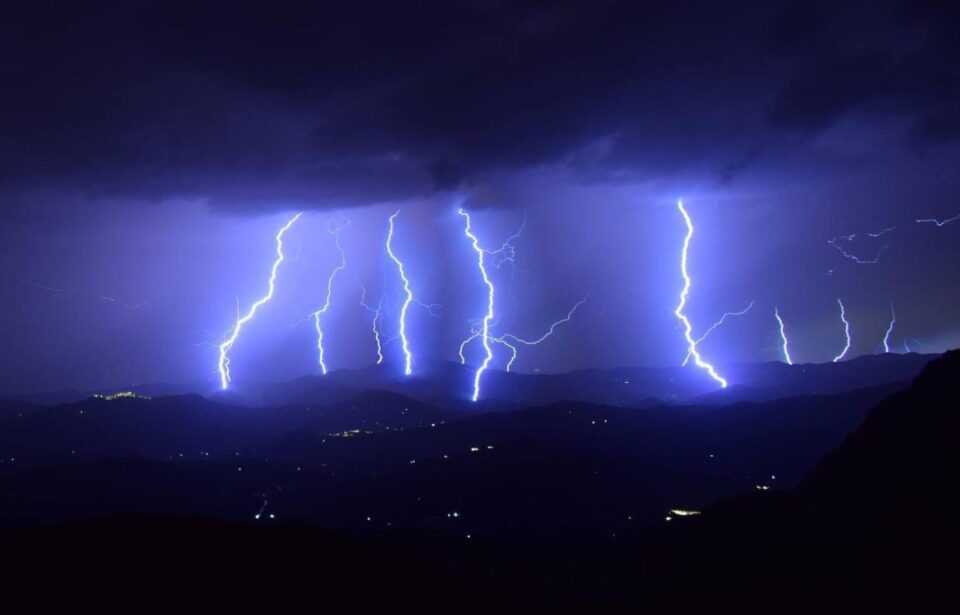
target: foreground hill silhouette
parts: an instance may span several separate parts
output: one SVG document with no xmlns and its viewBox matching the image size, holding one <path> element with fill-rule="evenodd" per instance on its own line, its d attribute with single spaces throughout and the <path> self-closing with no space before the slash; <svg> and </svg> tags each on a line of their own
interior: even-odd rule
<svg viewBox="0 0 960 615">
<path fill-rule="evenodd" d="M 690 611 L 719 605 L 753 612 L 916 612 L 925 607 L 942 607 L 953 601 L 960 528 L 952 501 L 958 468 L 956 449 L 960 436 L 960 407 L 957 383 L 960 378 L 960 351 L 952 351 L 928 365 L 911 387 L 881 402 L 844 444 L 828 455 L 796 489 L 780 493 L 757 493 L 724 501 L 705 510 L 703 515 L 674 527 L 647 555 L 646 564 L 656 561 L 657 572 L 652 575 L 633 565 L 625 577 L 644 580 L 639 586 L 650 591 L 644 603 Z M 625 603 L 636 600 L 626 595 L 610 587 Z"/>
<path fill-rule="evenodd" d="M 259 605 L 336 604 L 407 606 L 425 612 L 528 608 L 647 612 L 913 612 L 950 601 L 959 533 L 950 498 L 958 466 L 953 454 L 960 431 L 956 383 L 960 377 L 960 352 L 953 351 L 930 363 L 907 389 L 885 392 L 857 429 L 790 489 L 755 490 L 705 507 L 700 516 L 664 518 L 668 511 L 655 508 L 656 522 L 634 528 L 622 522 L 614 529 L 568 522 L 602 504 L 603 493 L 637 491 L 653 474 L 618 474 L 591 490 L 561 460 L 572 453 L 567 444 L 551 451 L 550 444 L 565 441 L 563 415 L 580 428 L 619 409 L 563 405 L 454 421 L 443 428 L 372 434 L 366 445 L 354 449 L 355 437 L 340 441 L 347 462 L 366 466 L 309 504 L 318 509 L 340 506 L 345 500 L 392 484 L 412 502 L 449 492 L 457 484 L 515 505 L 509 490 L 536 484 L 522 481 L 507 487 L 510 475 L 537 467 L 535 475 L 568 495 L 539 508 L 547 518 L 553 506 L 567 506 L 566 523 L 541 534 L 492 525 L 469 539 L 428 523 L 392 530 L 383 527 L 351 539 L 301 525 L 257 527 L 194 519 L 112 517 L 51 527 L 4 531 L 0 536 L 13 572 L 4 578 L 11 589 L 64 588 L 82 597 L 128 597 L 124 588 L 132 588 L 136 601 L 154 596 L 228 608 Z M 181 510 L 196 502 L 228 498 L 232 485 L 205 476 L 185 491 L 157 479 L 166 471 L 155 462 L 116 462 L 108 490 L 97 487 L 82 463 L 66 472 L 42 467 L 2 486 L 5 510 L 16 506 L 25 486 L 48 485 L 33 494 L 48 499 L 45 510 L 69 505 L 74 493 L 90 489 L 113 510 L 129 505 L 123 490 L 140 484 L 140 495 L 159 489 Z M 799 397 L 792 412 L 778 404 L 679 409 L 695 422 L 671 422 L 657 431 L 657 408 L 633 412 L 645 421 L 611 427 L 640 449 L 656 450 L 656 439 L 682 469 L 671 478 L 682 483 L 693 458 L 665 438 L 675 428 L 697 442 L 696 424 L 708 432 L 765 420 L 803 441 L 801 417 L 821 414 L 842 416 L 840 409 L 860 396 Z M 469 462 L 484 452 L 466 453 L 452 483 L 435 482 L 444 475 L 403 473 L 391 464 L 350 457 L 369 447 L 389 457 L 432 445 L 417 435 L 439 433 L 445 443 L 470 434 L 495 433 L 504 426 L 530 446 L 493 464 Z M 584 450 L 608 450 L 618 439 L 595 435 L 578 439 Z M 760 445 L 764 439 L 735 437 L 728 442 L 745 450 Z M 387 474 L 382 480 L 360 479 L 372 467 Z M 188 465 L 175 478 L 187 482 L 198 467 Z M 553 490 L 530 494 L 533 504 Z M 646 466 L 626 464 L 621 471 L 637 471 Z M 778 430 L 754 432 L 772 440 Z M 614 446 L 614 460 L 629 449 Z M 282 441 L 289 454 L 297 453 L 289 442 Z M 658 466 L 672 458 L 655 455 Z"/>
</svg>

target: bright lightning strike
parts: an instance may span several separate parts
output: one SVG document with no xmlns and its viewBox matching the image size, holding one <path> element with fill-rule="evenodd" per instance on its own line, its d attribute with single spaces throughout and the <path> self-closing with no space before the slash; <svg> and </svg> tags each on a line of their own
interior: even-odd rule
<svg viewBox="0 0 960 615">
<path fill-rule="evenodd" d="M 890 307 L 891 311 L 891 320 L 885 333 L 883 344 L 885 353 L 891 353 L 890 344 L 890 338 L 893 332 L 896 322 L 896 316 L 892 302 Z"/>
<path fill-rule="evenodd" d="M 942 220 L 934 219 L 935 218 L 917 219 L 916 222 L 919 223 L 930 223 L 934 224 L 939 228 L 951 223 L 960 219 L 960 212 L 958 214 L 950 218 Z"/>
<path fill-rule="evenodd" d="M 740 311 L 724 313 L 721 318 L 708 328 L 696 341 L 697 345 L 701 344 L 714 330 L 723 324 L 728 317 L 735 317 L 744 315 L 750 311 L 756 301 L 751 301 L 747 307 Z M 691 355 L 689 350 L 681 366 L 686 366 L 689 362 Z"/>
<path fill-rule="evenodd" d="M 778 323 L 780 336 L 782 345 L 782 351 L 785 362 L 789 365 L 793 365 L 793 362 L 789 352 L 788 343 L 788 339 L 787 337 L 784 323 L 780 315 L 777 307 L 775 307 L 775 317 Z"/>
<path fill-rule="evenodd" d="M 846 342 L 844 347 L 840 354 L 837 355 L 833 360 L 834 363 L 838 362 L 843 359 L 849 350 L 851 345 L 850 330 L 850 324 L 846 317 L 844 304 L 838 297 L 837 302 L 840 308 L 841 319 L 844 325 Z"/>
<path fill-rule="evenodd" d="M 275 237 L 277 256 L 273 264 L 268 283 L 268 293 L 251 305 L 247 313 L 237 319 L 230 335 L 219 347 L 219 357 L 218 368 L 220 375 L 222 390 L 227 389 L 230 381 L 229 359 L 228 353 L 237 340 L 243 326 L 253 318 L 260 307 L 272 299 L 274 294 L 276 277 L 280 264 L 284 261 L 283 244 L 283 236 L 302 215 L 300 211 L 278 231 Z"/>
<path fill-rule="evenodd" d="M 493 357 L 490 341 L 490 324 L 494 317 L 494 298 L 495 290 L 492 282 L 485 267 L 484 258 L 485 252 L 481 247 L 478 239 L 471 229 L 471 220 L 469 215 L 464 209 L 460 208 L 457 213 L 465 218 L 465 226 L 464 233 L 471 242 L 473 248 L 477 255 L 478 267 L 488 291 L 487 311 L 483 318 L 480 332 L 479 332 L 485 352 L 484 360 L 475 372 L 472 399 L 475 403 L 479 399 L 481 378 L 483 373 L 489 365 Z M 461 345 L 461 357 L 463 347 Z"/>
<path fill-rule="evenodd" d="M 376 308 L 371 307 L 366 301 L 366 288 L 360 283 L 361 293 L 360 305 L 373 315 L 372 328 L 377 351 L 377 365 L 381 365 L 384 359 L 382 349 L 383 345 L 381 341 L 380 324 L 382 313 L 382 306 L 383 302 L 382 298 L 378 303 Z"/>
<path fill-rule="evenodd" d="M 392 242 L 394 231 L 395 218 L 399 215 L 400 211 L 398 210 L 389 217 L 389 228 L 386 243 L 386 251 L 397 267 L 399 275 L 402 281 L 404 290 L 406 297 L 404 301 L 400 312 L 399 327 L 399 335 L 405 360 L 404 367 L 404 374 L 408 376 L 412 374 L 412 365 L 413 359 L 406 333 L 406 317 L 409 306 L 414 300 L 414 296 L 410 288 L 410 284 L 405 272 L 403 264 L 395 254 L 392 247 Z"/>
<path fill-rule="evenodd" d="M 321 316 L 329 310 L 331 303 L 333 283 L 338 274 L 346 268 L 346 261 L 345 252 L 340 240 L 340 232 L 350 224 L 350 220 L 341 214 L 335 225 L 328 225 L 328 232 L 335 238 L 335 245 L 340 257 L 340 262 L 331 272 L 327 280 L 325 301 L 322 307 L 313 313 L 315 328 L 317 335 L 318 358 L 322 374 L 326 375 L 328 371 L 325 361 L 325 352 L 323 342 L 323 332 L 321 324 Z"/>
<path fill-rule="evenodd" d="M 703 360 L 697 349 L 697 343 L 692 334 L 693 328 L 691 323 L 683 311 L 686 305 L 691 285 L 691 279 L 689 275 L 687 265 L 689 246 L 694 233 L 694 227 L 691 219 L 683 205 L 682 200 L 678 200 L 677 205 L 685 223 L 687 231 L 684 239 L 681 256 L 681 273 L 684 280 L 684 286 L 681 292 L 678 304 L 674 312 L 676 316 L 681 322 L 684 328 L 684 335 L 688 345 L 688 352 L 692 357 L 696 366 L 704 370 L 725 389 L 728 385 L 728 381 L 718 374 L 712 365 Z"/>
</svg>

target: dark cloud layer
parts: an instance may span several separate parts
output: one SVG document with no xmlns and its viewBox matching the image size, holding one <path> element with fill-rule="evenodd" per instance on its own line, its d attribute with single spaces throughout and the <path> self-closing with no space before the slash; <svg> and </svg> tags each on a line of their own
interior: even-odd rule
<svg viewBox="0 0 960 615">
<path fill-rule="evenodd" d="M 687 166 L 703 169 L 711 181 L 736 181 L 756 163 L 797 147 L 854 113 L 880 123 L 894 117 L 908 126 L 901 143 L 906 153 L 960 137 L 960 42 L 956 3 L 831 4 L 593 2 L 323 3 L 126 2 L 87 4 L 34 2 L 6 8 L 0 27 L 0 187 L 8 192 L 40 188 L 76 191 L 95 197 L 201 198 L 226 207 L 275 207 L 292 201 L 322 207 L 371 203 L 420 196 L 507 173 L 554 164 L 582 178 L 655 178 Z"/>
</svg>

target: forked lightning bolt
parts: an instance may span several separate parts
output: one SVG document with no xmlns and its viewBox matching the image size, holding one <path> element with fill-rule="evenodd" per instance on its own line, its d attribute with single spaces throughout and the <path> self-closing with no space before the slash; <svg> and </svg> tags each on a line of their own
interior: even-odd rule
<svg viewBox="0 0 960 615">
<path fill-rule="evenodd" d="M 552 323 L 545 334 L 536 339 L 529 340 L 510 333 L 506 333 L 498 336 L 490 334 L 490 341 L 505 346 L 511 353 L 511 357 L 505 366 L 505 371 L 510 372 L 513 364 L 516 360 L 518 355 L 517 345 L 533 346 L 538 345 L 551 337 L 559 326 L 570 321 L 577 309 L 585 303 L 587 298 L 585 297 L 574 305 L 564 317 Z M 465 350 L 470 342 L 481 337 L 481 333 L 478 326 L 472 330 L 471 335 L 460 344 L 459 353 L 461 365 L 466 363 Z"/>
<path fill-rule="evenodd" d="M 833 360 L 834 363 L 838 362 L 843 359 L 849 350 L 851 345 L 850 330 L 850 324 L 846 317 L 844 304 L 838 297 L 837 302 L 840 308 L 840 313 L 841 319 L 844 325 L 845 333 L 845 345 L 843 349 Z"/>
<path fill-rule="evenodd" d="M 704 370 L 724 389 L 728 386 L 728 381 L 718 374 L 712 365 L 703 360 L 697 349 L 697 342 L 694 338 L 692 324 L 684 312 L 691 286 L 691 279 L 688 272 L 687 264 L 689 247 L 694 233 L 694 227 L 691 219 L 683 205 L 682 200 L 678 200 L 677 205 L 686 225 L 686 231 L 681 254 L 681 274 L 684 281 L 684 285 L 680 295 L 679 302 L 673 314 L 681 321 L 684 331 L 684 336 L 688 345 L 688 352 L 693 359 L 696 366 Z"/>
<path fill-rule="evenodd" d="M 333 283 L 338 274 L 346 268 L 346 256 L 340 240 L 340 232 L 350 224 L 350 220 L 341 214 L 333 226 L 328 225 L 328 231 L 334 238 L 336 248 L 340 256 L 340 262 L 331 272 L 328 278 L 326 286 L 325 302 L 322 307 L 313 313 L 315 328 L 317 336 L 318 359 L 322 374 L 326 375 L 328 371 L 325 359 L 325 353 L 323 341 L 324 336 L 320 317 L 327 312 L 331 305 Z"/>
<path fill-rule="evenodd" d="M 735 317 L 744 315 L 751 310 L 755 302 L 752 300 L 745 308 L 739 311 L 724 313 L 719 320 L 712 325 L 696 340 L 696 344 L 699 346 L 713 331 L 723 324 L 728 317 Z M 691 355 L 689 351 L 681 365 L 686 366 L 689 362 Z"/>
<path fill-rule="evenodd" d="M 361 294 L 360 305 L 373 315 L 372 326 L 372 331 L 376 345 L 377 357 L 376 365 L 381 365 L 384 359 L 383 355 L 380 328 L 380 324 L 382 313 L 382 307 L 383 301 L 382 297 L 375 308 L 371 307 L 366 301 L 366 289 L 358 279 L 361 289 Z"/>
<path fill-rule="evenodd" d="M 892 302 L 890 308 L 891 314 L 891 318 L 883 340 L 884 352 L 889 353 L 891 352 L 890 343 L 890 338 L 894 330 L 896 322 L 896 316 Z"/>
<path fill-rule="evenodd" d="M 883 252 L 891 246 L 885 245 L 881 247 L 873 258 L 862 258 L 850 252 L 838 243 L 838 239 L 846 239 L 854 236 L 845 236 L 840 238 L 835 238 L 828 241 L 828 244 L 836 249 L 847 259 L 859 264 L 875 264 L 879 263 L 880 258 Z"/>
<path fill-rule="evenodd" d="M 222 389 L 227 389 L 230 382 L 229 358 L 228 353 L 237 340 L 243 326 L 253 318 L 260 307 L 272 299 L 274 294 L 276 277 L 280 264 L 284 261 L 283 242 L 283 236 L 301 216 L 301 211 L 288 221 L 278 232 L 275 237 L 277 256 L 272 267 L 268 283 L 268 293 L 255 302 L 243 316 L 238 316 L 230 335 L 219 347 L 219 357 L 218 368 L 220 375 Z"/>
<path fill-rule="evenodd" d="M 483 372 L 487 369 L 493 357 L 490 341 L 490 324 L 494 317 L 494 307 L 495 289 L 486 269 L 484 259 L 485 252 L 481 247 L 478 239 L 471 229 L 471 220 L 469 214 L 461 208 L 457 211 L 465 220 L 465 226 L 464 233 L 470 241 L 477 256 L 478 267 L 488 291 L 487 309 L 482 321 L 481 327 L 479 332 L 485 352 L 484 359 L 476 371 L 474 377 L 473 391 L 471 399 L 475 402 L 479 399 L 480 391 L 480 384 Z"/>
<path fill-rule="evenodd" d="M 509 263 L 514 270 L 516 266 L 516 248 L 513 244 L 514 241 L 520 238 L 527 224 L 527 214 L 525 210 L 523 213 L 523 220 L 520 226 L 516 232 L 505 240 L 501 246 L 494 250 L 485 250 L 486 254 L 492 257 L 491 260 L 492 264 L 499 269 L 506 263 Z"/>
<path fill-rule="evenodd" d="M 399 324 L 399 333 L 402 349 L 404 356 L 404 374 L 408 376 L 412 374 L 412 367 L 413 359 L 406 332 L 406 317 L 410 304 L 414 301 L 414 297 L 410 287 L 410 282 L 406 275 L 403 264 L 393 251 L 392 243 L 394 231 L 395 218 L 399 215 L 400 211 L 398 210 L 389 217 L 389 222 L 388 233 L 386 241 L 386 250 L 390 258 L 395 264 L 402 282 L 406 298 L 403 303 L 400 313 Z"/>
<path fill-rule="evenodd" d="M 779 331 L 782 347 L 782 351 L 785 362 L 789 365 L 793 365 L 793 361 L 789 352 L 788 341 L 784 323 L 780 315 L 777 307 L 775 307 L 775 317 L 778 323 Z"/>
</svg>

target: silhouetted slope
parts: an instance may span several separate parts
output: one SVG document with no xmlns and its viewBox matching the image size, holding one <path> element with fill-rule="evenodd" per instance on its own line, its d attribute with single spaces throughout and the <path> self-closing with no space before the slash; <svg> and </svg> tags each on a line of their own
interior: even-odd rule
<svg viewBox="0 0 960 615">
<path fill-rule="evenodd" d="M 865 609 L 912 611 L 952 599 L 956 554 L 960 544 L 960 528 L 951 502 L 958 469 L 956 446 L 960 438 L 957 383 L 960 378 L 960 352 L 954 350 L 928 366 L 909 388 L 880 403 L 848 441 L 827 456 L 797 489 L 781 493 L 760 493 L 728 500 L 708 508 L 702 516 L 684 523 L 658 542 L 664 570 L 655 575 L 641 574 L 659 602 L 688 609 L 723 606 L 760 612 Z M 698 594 L 683 593 L 682 587 L 698 586 Z"/>
</svg>

